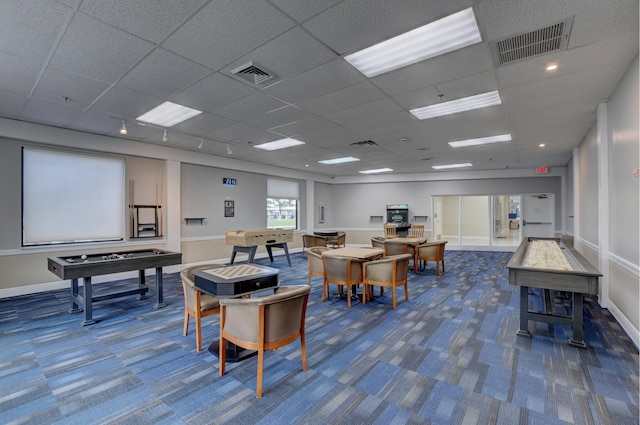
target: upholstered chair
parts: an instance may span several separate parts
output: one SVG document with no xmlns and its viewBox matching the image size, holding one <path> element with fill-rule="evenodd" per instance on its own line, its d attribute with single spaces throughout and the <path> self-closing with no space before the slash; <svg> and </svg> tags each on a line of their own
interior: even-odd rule
<svg viewBox="0 0 640 425">
<path fill-rule="evenodd" d="M 183 288 L 185 304 L 183 335 L 187 336 L 188 332 L 189 318 L 190 316 L 195 319 L 196 331 L 196 348 L 199 353 L 202 347 L 201 332 L 201 318 L 220 313 L 219 299 L 208 294 L 201 292 L 196 288 L 194 283 L 195 279 L 193 273 L 198 270 L 216 268 L 225 266 L 218 264 L 202 264 L 196 266 L 188 267 L 181 271 L 181 277 Z"/>
<path fill-rule="evenodd" d="M 304 257 L 305 249 L 318 246 L 325 247 L 327 246 L 327 239 L 321 236 L 310 234 L 303 234 L 302 237 L 303 247 L 302 254 Z"/>
<path fill-rule="evenodd" d="M 321 302 L 329 295 L 329 284 L 333 284 L 337 285 L 340 293 L 345 285 L 347 289 L 347 300 L 348 308 L 351 308 L 351 301 L 352 287 L 355 287 L 362 282 L 362 262 L 345 257 L 331 256 L 322 256 L 324 271 L 324 284 Z"/>
<path fill-rule="evenodd" d="M 374 247 L 384 249 L 385 247 L 385 238 L 381 237 L 373 236 L 375 237 L 371 237 L 371 241 L 372 247 Z"/>
<path fill-rule="evenodd" d="M 308 284 L 310 287 L 311 283 L 312 276 L 319 276 L 324 278 L 324 268 L 322 258 L 322 252 L 328 250 L 328 247 L 312 247 L 307 250 L 308 270 Z"/>
<path fill-rule="evenodd" d="M 263 391 L 264 350 L 273 350 L 288 345 L 300 337 L 302 363 L 304 372 L 308 369 L 306 356 L 305 333 L 305 322 L 306 310 L 310 289 L 309 285 L 279 286 L 272 295 L 248 298 L 226 298 L 220 300 L 220 333 L 219 372 L 221 377 L 225 374 L 226 352 L 226 342 L 228 341 L 240 347 L 258 351 L 256 397 L 262 397 Z"/>
<path fill-rule="evenodd" d="M 327 245 L 331 245 L 333 248 L 337 248 L 346 246 L 346 233 L 344 232 L 337 232 L 336 236 L 331 236 L 327 237 Z"/>
<path fill-rule="evenodd" d="M 428 261 L 436 261 L 436 270 L 438 277 L 440 274 L 440 264 L 442 264 L 442 272 L 445 273 L 445 246 L 448 241 L 437 241 L 439 242 L 434 242 L 422 244 L 417 247 L 417 251 L 416 258 L 418 262 L 424 262 L 426 269 Z"/>
<path fill-rule="evenodd" d="M 405 243 L 395 242 L 389 242 L 384 244 L 385 253 L 385 257 L 388 256 L 398 255 L 405 254 L 410 254 L 414 262 L 414 271 L 417 271 L 417 266 L 415 260 L 416 249 L 413 245 Z M 401 237 L 398 241 L 402 241 Z"/>
<path fill-rule="evenodd" d="M 365 304 L 368 298 L 373 299 L 373 286 L 379 286 L 381 289 L 380 294 L 383 295 L 383 288 L 387 287 L 391 288 L 393 309 L 396 310 L 396 289 L 399 285 L 404 287 L 405 297 L 406 301 L 409 302 L 408 283 L 408 278 L 409 260 L 413 257 L 409 254 L 399 254 L 385 257 L 381 259 L 363 263 L 363 291 L 366 296 L 362 299 Z"/>
</svg>

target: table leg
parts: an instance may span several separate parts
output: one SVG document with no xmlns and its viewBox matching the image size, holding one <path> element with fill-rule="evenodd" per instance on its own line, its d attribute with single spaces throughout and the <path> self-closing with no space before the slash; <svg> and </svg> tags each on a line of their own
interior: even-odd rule
<svg viewBox="0 0 640 425">
<path fill-rule="evenodd" d="M 166 307 L 166 305 L 163 300 L 163 282 L 162 267 L 156 267 L 156 302 L 154 306 L 155 309 Z"/>
<path fill-rule="evenodd" d="M 234 264 L 234 261 L 236 256 L 237 250 L 236 251 L 236 246 L 234 246 L 233 249 L 230 261 L 230 264 Z"/>
<path fill-rule="evenodd" d="M 138 273 L 139 280 L 138 285 L 139 289 L 143 289 L 146 285 L 145 272 L 145 270 L 139 270 Z M 141 292 L 139 296 L 139 300 L 147 299 L 146 298 L 146 292 Z"/>
<path fill-rule="evenodd" d="M 250 248 L 248 262 L 248 263 L 252 263 L 254 262 L 254 258 L 257 250 L 257 246 L 253 246 L 251 247 Z"/>
<path fill-rule="evenodd" d="M 84 326 L 96 323 L 96 322 L 92 317 L 92 301 L 93 303 L 92 294 L 92 288 L 91 277 L 83 277 L 83 301 L 84 319 L 81 324 Z"/>
<path fill-rule="evenodd" d="M 575 346 L 581 348 L 588 348 L 583 338 L 583 294 L 574 292 L 573 295 L 572 311 L 573 325 L 573 337 L 569 340 L 570 345 Z"/>
<path fill-rule="evenodd" d="M 226 354 L 225 361 L 232 363 L 241 361 L 247 359 L 256 355 L 257 351 L 245 349 L 227 341 Z M 215 340 L 209 345 L 208 350 L 210 353 L 216 356 L 219 356 L 219 340 Z"/>
<path fill-rule="evenodd" d="M 71 278 L 71 303 L 69 312 L 72 313 L 77 313 L 81 311 L 80 305 L 78 301 L 79 287 L 77 278 L 73 278 L 72 280 Z"/>
<path fill-rule="evenodd" d="M 283 246 L 288 263 L 289 267 L 291 267 L 291 263 L 289 254 L 288 247 L 287 243 L 286 242 L 282 244 Z"/>
<path fill-rule="evenodd" d="M 532 336 L 528 329 L 528 294 L 529 290 L 527 286 L 520 286 L 520 325 L 518 330 L 516 334 L 519 336 L 533 337 Z"/>
</svg>

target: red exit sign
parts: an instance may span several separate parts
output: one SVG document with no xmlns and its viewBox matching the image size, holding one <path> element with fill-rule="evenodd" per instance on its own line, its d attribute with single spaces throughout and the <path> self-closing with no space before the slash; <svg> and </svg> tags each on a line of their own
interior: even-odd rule
<svg viewBox="0 0 640 425">
<path fill-rule="evenodd" d="M 537 174 L 547 174 L 548 172 L 548 167 L 544 166 L 541 166 L 537 168 Z"/>
</svg>

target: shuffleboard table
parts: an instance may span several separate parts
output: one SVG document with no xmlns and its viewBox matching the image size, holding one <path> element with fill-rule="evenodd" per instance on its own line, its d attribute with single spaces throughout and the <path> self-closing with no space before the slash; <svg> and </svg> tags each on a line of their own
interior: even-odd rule
<svg viewBox="0 0 640 425">
<path fill-rule="evenodd" d="M 163 299 L 162 267 L 172 265 L 180 264 L 182 260 L 181 253 L 155 249 L 147 249 L 131 251 L 99 254 L 75 255 L 48 258 L 48 270 L 62 279 L 71 279 L 71 313 L 84 312 L 83 325 L 89 325 L 97 322 L 93 318 L 93 302 L 139 294 L 141 299 L 145 298 L 149 288 L 145 283 L 145 269 L 155 268 L 156 274 L 155 309 L 161 308 L 166 306 Z M 131 271 L 139 270 L 138 288 L 126 291 L 116 292 L 94 297 L 91 279 L 94 276 Z M 83 287 L 82 294 L 79 294 L 78 278 L 83 278 Z"/>
<path fill-rule="evenodd" d="M 573 335 L 569 342 L 573 346 L 583 348 L 587 346 L 583 339 L 583 294 L 589 294 L 594 295 L 598 293 L 599 277 L 603 275 L 572 247 L 568 246 L 559 238 L 545 238 L 529 237 L 524 239 L 515 252 L 506 267 L 509 271 L 509 284 L 520 286 L 520 325 L 516 335 L 531 337 L 528 327 L 528 320 L 573 326 Z M 553 314 L 549 293 L 549 290 L 570 292 L 572 296 L 571 317 L 567 317 Z M 535 312 L 529 311 L 529 287 L 543 289 L 545 312 Z"/>
</svg>

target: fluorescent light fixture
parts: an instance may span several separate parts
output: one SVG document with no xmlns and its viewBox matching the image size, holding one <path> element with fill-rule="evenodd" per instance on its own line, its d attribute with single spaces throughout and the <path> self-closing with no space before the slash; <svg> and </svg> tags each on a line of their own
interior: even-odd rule
<svg viewBox="0 0 640 425">
<path fill-rule="evenodd" d="M 393 169 L 389 168 L 383 168 L 379 169 L 375 169 L 365 170 L 359 171 L 359 173 L 366 174 L 373 174 L 377 173 L 390 172 L 394 171 Z"/>
<path fill-rule="evenodd" d="M 344 59 L 369 78 L 462 48 L 475 44 L 482 41 L 472 7 L 451 15 L 349 55 Z"/>
<path fill-rule="evenodd" d="M 337 158 L 328 160 L 324 160 L 318 161 L 320 163 L 330 165 L 359 161 L 361 161 L 357 158 L 353 157 L 343 157 L 341 158 Z"/>
<path fill-rule="evenodd" d="M 165 102 L 136 118 L 137 120 L 165 127 L 170 127 L 202 113 L 201 111 L 180 105 L 170 102 Z"/>
<path fill-rule="evenodd" d="M 415 117 L 421 120 L 468 111 L 501 104 L 501 100 L 498 90 L 467 97 L 410 110 Z"/>
<path fill-rule="evenodd" d="M 435 165 L 431 168 L 438 170 L 442 169 L 459 168 L 470 167 L 473 165 L 470 163 L 460 163 L 456 164 L 440 165 Z"/>
<path fill-rule="evenodd" d="M 511 134 L 502 134 L 504 135 L 499 135 L 481 138 L 463 140 L 459 141 L 455 141 L 449 142 L 449 145 L 454 148 L 481 145 L 493 143 L 504 142 L 513 140 Z"/>
<path fill-rule="evenodd" d="M 257 148 L 269 151 L 277 150 L 299 145 L 306 143 L 292 138 L 285 138 L 274 141 L 253 146 Z"/>
</svg>

